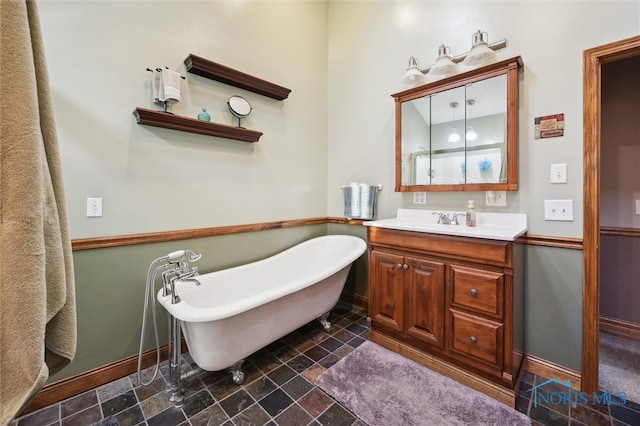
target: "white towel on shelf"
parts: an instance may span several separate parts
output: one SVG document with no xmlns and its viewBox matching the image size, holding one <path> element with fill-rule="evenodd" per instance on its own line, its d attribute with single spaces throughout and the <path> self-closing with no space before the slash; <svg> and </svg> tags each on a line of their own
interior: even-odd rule
<svg viewBox="0 0 640 426">
<path fill-rule="evenodd" d="M 154 71 L 153 94 L 154 102 L 159 103 L 175 104 L 181 100 L 180 95 L 180 89 L 181 77 L 179 73 L 166 68 L 159 71 Z"/>
<path fill-rule="evenodd" d="M 156 103 L 162 103 L 164 102 L 160 100 L 160 88 L 162 84 L 162 73 L 156 69 L 157 70 L 153 70 L 152 93 L 153 91 L 153 102 Z"/>
</svg>

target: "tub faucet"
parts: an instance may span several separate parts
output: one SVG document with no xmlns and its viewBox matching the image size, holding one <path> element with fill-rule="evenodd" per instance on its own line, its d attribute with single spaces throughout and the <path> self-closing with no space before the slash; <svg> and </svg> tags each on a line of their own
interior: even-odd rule
<svg viewBox="0 0 640 426">
<path fill-rule="evenodd" d="M 199 285 L 202 283 L 197 279 L 192 277 L 199 275 L 198 271 L 198 267 L 193 267 L 189 270 L 188 265 L 183 266 L 179 273 L 174 279 L 187 282 L 193 282 L 197 285 Z"/>
<path fill-rule="evenodd" d="M 167 272 L 170 272 L 166 276 L 173 274 L 168 280 L 168 289 L 166 289 L 167 294 L 170 294 L 172 298 L 172 304 L 180 303 L 180 297 L 176 294 L 175 287 L 175 281 L 183 281 L 194 282 L 198 285 L 201 285 L 200 281 L 193 277 L 198 275 L 198 268 L 196 267 L 189 268 L 187 262 L 180 262 L 177 267 Z M 164 279 L 164 273 L 163 276 Z"/>
<path fill-rule="evenodd" d="M 200 254 L 189 250 L 170 253 L 162 260 L 167 260 L 167 263 L 161 267 L 168 268 L 161 274 L 163 286 L 163 296 L 171 295 L 173 305 L 181 300 L 180 299 L 175 290 L 175 281 L 180 280 L 194 282 L 198 285 L 200 285 L 200 281 L 193 277 L 199 275 L 197 267 L 190 267 L 185 255 L 191 253 L 188 261 L 195 261 L 200 258 Z"/>
</svg>

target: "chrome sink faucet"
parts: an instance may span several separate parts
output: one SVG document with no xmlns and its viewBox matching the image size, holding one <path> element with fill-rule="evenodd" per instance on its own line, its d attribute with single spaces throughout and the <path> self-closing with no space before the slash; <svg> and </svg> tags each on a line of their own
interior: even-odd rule
<svg viewBox="0 0 640 426">
<path fill-rule="evenodd" d="M 451 219 L 447 214 L 440 212 L 433 212 L 432 215 L 438 215 L 438 219 L 437 223 L 439 224 L 443 224 L 447 225 L 451 224 Z"/>
<path fill-rule="evenodd" d="M 450 217 L 448 214 L 440 212 L 434 212 L 431 214 L 436 215 L 438 215 L 438 219 L 437 223 L 439 224 L 450 225 L 459 225 L 458 218 L 460 216 L 465 216 L 465 214 L 461 213 L 453 213 Z"/>
</svg>

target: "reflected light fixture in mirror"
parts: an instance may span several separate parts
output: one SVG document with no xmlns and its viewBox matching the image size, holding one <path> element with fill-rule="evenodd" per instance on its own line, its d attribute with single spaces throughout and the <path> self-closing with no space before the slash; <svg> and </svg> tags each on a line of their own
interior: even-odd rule
<svg viewBox="0 0 640 426">
<path fill-rule="evenodd" d="M 448 46 L 442 45 L 438 48 L 438 57 L 434 65 L 429 69 L 428 74 L 429 76 L 437 78 L 442 78 L 450 76 L 457 72 L 456 66 L 452 60 L 451 50 Z"/>
<path fill-rule="evenodd" d="M 497 61 L 497 53 L 488 46 L 488 34 L 479 30 L 472 35 L 472 49 L 463 60 L 463 64 L 467 66 L 471 66 L 475 67 L 489 64 Z"/>
<path fill-rule="evenodd" d="M 417 85 L 421 84 L 425 82 L 425 78 L 424 74 L 420 70 L 418 61 L 415 57 L 411 56 L 409 59 L 408 67 L 404 75 L 401 79 L 402 84 L 410 84 Z"/>
<path fill-rule="evenodd" d="M 452 125 L 453 123 L 454 127 L 452 127 L 451 132 L 448 138 L 448 142 L 453 143 L 460 142 L 461 138 L 457 131 L 455 127 L 455 111 L 459 104 L 456 102 L 452 102 L 451 101 L 450 106 L 452 108 L 453 114 L 453 120 Z"/>
<path fill-rule="evenodd" d="M 467 128 L 466 134 L 465 136 L 467 141 L 473 141 L 477 140 L 478 136 L 476 132 L 474 130 L 471 124 L 469 124 Z M 468 99 L 466 102 L 469 108 L 469 123 L 471 120 L 471 106 L 475 105 L 475 100 L 473 99 Z"/>
</svg>

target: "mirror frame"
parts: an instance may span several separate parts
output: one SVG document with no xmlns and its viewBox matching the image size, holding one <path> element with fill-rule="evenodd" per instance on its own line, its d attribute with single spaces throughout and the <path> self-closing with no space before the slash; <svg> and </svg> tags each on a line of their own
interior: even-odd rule
<svg viewBox="0 0 640 426">
<path fill-rule="evenodd" d="M 237 95 L 233 95 L 228 99 L 227 103 L 229 111 L 237 118 L 244 118 L 250 115 L 252 108 L 248 101 L 244 97 Z M 236 109 L 237 105 L 231 105 L 236 103 L 236 100 L 245 104 L 249 111 L 243 114 Z"/>
<path fill-rule="evenodd" d="M 524 66 L 521 57 L 517 56 L 419 86 L 391 95 L 395 101 L 395 192 L 437 192 L 460 191 L 518 191 L 518 105 L 519 70 Z M 423 185 L 402 185 L 402 103 L 438 93 L 443 91 L 465 86 L 472 83 L 498 76 L 504 73 L 507 77 L 507 181 L 495 183 L 475 183 L 453 184 Z"/>
</svg>

